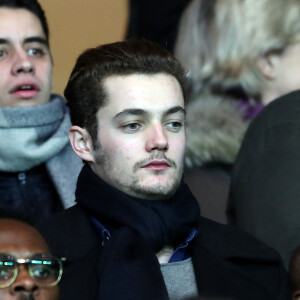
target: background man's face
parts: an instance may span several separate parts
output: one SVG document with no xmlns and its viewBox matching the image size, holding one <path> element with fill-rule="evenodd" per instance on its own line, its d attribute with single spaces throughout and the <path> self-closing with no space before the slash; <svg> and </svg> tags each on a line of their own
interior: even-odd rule
<svg viewBox="0 0 300 300">
<path fill-rule="evenodd" d="M 27 10 L 23 9 L 18 9 L 0 8 L 0 106 L 24 106 L 42 104 L 48 101 L 50 96 L 52 85 L 52 62 L 50 52 L 46 42 L 46 38 L 39 20 L 36 16 Z"/>
<path fill-rule="evenodd" d="M 182 176 L 183 166 L 183 158 L 185 146 L 185 135 L 184 124 L 185 116 L 183 95 L 179 84 L 175 77 L 166 74 L 146 75 L 136 75 L 112 76 L 105 79 L 104 85 L 108 98 L 108 104 L 100 109 L 98 113 L 98 134 L 99 148 L 94 150 L 94 159 L 96 163 L 91 165 L 95 173 L 108 183 L 120 190 L 132 196 L 147 199 L 164 199 L 170 197 L 179 185 Z"/>
<path fill-rule="evenodd" d="M 47 245 L 38 232 L 30 226 L 20 221 L 7 219 L 0 219 L 0 253 L 5 253 L 13 256 L 16 258 L 30 258 L 35 254 L 45 253 L 45 254 L 49 253 Z M 3 300 L 25 299 L 32 300 L 58 300 L 58 286 L 48 287 L 39 287 L 30 276 L 27 269 L 24 265 L 20 265 L 18 271 L 18 276 L 12 285 L 6 288 L 0 288 L 0 299 Z"/>
</svg>

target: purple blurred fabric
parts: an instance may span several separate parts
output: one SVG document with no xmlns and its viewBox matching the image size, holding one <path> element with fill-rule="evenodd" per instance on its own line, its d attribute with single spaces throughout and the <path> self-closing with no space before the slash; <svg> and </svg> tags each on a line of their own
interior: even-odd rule
<svg viewBox="0 0 300 300">
<path fill-rule="evenodd" d="M 250 120 L 256 117 L 265 107 L 265 105 L 261 103 L 254 103 L 251 101 L 247 99 L 241 101 L 239 106 L 242 110 L 244 113 L 243 115 L 244 119 L 249 120 L 250 118 Z"/>
</svg>

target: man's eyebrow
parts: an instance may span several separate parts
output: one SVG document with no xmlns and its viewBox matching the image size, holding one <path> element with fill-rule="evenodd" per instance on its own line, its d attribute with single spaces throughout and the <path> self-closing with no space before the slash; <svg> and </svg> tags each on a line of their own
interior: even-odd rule
<svg viewBox="0 0 300 300">
<path fill-rule="evenodd" d="M 114 116 L 115 121 L 116 119 L 120 119 L 120 118 L 132 115 L 137 116 L 148 116 L 149 114 L 149 113 L 142 109 L 126 109 L 122 111 Z"/>
<path fill-rule="evenodd" d="M 38 43 L 43 44 L 47 46 L 48 46 L 48 41 L 44 38 L 38 36 L 35 36 L 31 37 L 25 38 L 24 42 L 25 44 L 28 43 L 36 43 L 34 42 Z M 10 43 L 9 39 L 4 38 L 0 38 L 0 44 L 10 44 Z"/>
<path fill-rule="evenodd" d="M 120 119 L 120 118 L 132 115 L 135 116 L 149 116 L 149 112 L 146 111 L 142 109 L 126 109 L 116 115 L 114 117 L 115 120 Z M 163 113 L 163 117 L 165 117 L 165 116 L 179 112 L 185 115 L 186 115 L 186 112 L 184 108 L 180 106 L 176 106 L 169 109 L 165 112 Z"/>
<path fill-rule="evenodd" d="M 47 46 L 48 46 L 48 42 L 45 38 L 38 36 L 34 36 L 26 38 L 25 37 L 24 44 L 29 43 L 38 43 L 43 44 Z"/>
<path fill-rule="evenodd" d="M 164 111 L 164 115 L 163 113 L 164 117 L 168 115 L 173 114 L 179 112 L 183 114 L 184 116 L 186 115 L 186 111 L 183 107 L 179 106 L 174 106 L 176 107 L 173 107 L 169 109 L 165 112 Z"/>
<path fill-rule="evenodd" d="M 8 39 L 2 38 L 0 38 L 0 44 L 9 44 L 9 43 Z"/>
</svg>

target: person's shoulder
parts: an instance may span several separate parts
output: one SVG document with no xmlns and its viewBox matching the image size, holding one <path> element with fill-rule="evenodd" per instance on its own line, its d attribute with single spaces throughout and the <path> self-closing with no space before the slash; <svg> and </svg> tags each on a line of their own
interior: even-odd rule
<svg viewBox="0 0 300 300">
<path fill-rule="evenodd" d="M 62 211 L 46 221 L 37 226 L 39 231 L 46 240 L 50 247 L 51 252 L 57 255 L 74 259 L 83 255 L 89 251 L 97 241 L 97 237 L 88 214 L 77 205 L 75 205 L 70 208 Z"/>
<path fill-rule="evenodd" d="M 280 260 L 279 256 L 276 251 L 251 235 L 233 226 L 221 224 L 211 220 L 201 217 L 199 228 L 198 240 L 204 248 L 216 254 L 225 258 L 234 257 L 239 257 L 247 259 L 251 259 L 274 262 L 279 262 Z"/>
<path fill-rule="evenodd" d="M 299 99 L 300 101 L 300 90 L 296 90 L 289 93 L 283 95 L 272 101 L 268 104 L 266 108 L 269 108 L 265 111 L 272 110 L 274 110 L 279 108 L 280 106 L 282 109 L 286 108 L 286 110 L 289 110 L 289 106 L 292 105 L 293 105 L 300 108 Z"/>
<path fill-rule="evenodd" d="M 300 90 L 297 90 L 290 93 L 284 95 L 274 100 L 268 104 L 258 116 L 254 119 L 249 128 L 249 130 L 257 130 L 258 126 L 261 133 L 262 129 L 267 130 L 271 127 L 277 126 L 278 125 L 296 123 L 300 123 Z"/>
<path fill-rule="evenodd" d="M 79 217 L 80 218 L 82 218 L 85 214 L 85 212 L 77 205 L 75 205 L 67 209 L 61 211 L 56 214 L 38 225 L 41 231 L 45 231 L 45 232 L 52 228 L 57 228 L 55 227 L 61 228 L 61 226 L 65 226 L 67 225 L 75 219 Z"/>
<path fill-rule="evenodd" d="M 78 206 L 79 205 L 75 205 L 71 207 L 58 213 L 41 223 L 37 225 L 38 230 L 40 231 L 42 235 L 46 237 L 46 239 L 55 239 L 65 235 L 68 236 L 72 235 L 74 232 L 74 228 L 80 224 L 86 219 L 85 214 Z"/>
</svg>

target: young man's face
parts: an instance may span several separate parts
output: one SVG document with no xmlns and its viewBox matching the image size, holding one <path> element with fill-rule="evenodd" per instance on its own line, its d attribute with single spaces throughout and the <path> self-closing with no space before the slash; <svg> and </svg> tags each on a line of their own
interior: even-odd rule
<svg viewBox="0 0 300 300">
<path fill-rule="evenodd" d="M 105 79 L 104 85 L 108 99 L 108 104 L 100 109 L 97 115 L 98 119 L 98 133 L 99 149 L 95 149 L 93 153 L 94 161 L 91 165 L 95 173 L 99 175 L 102 179 L 118 189 L 132 196 L 145 199 L 167 199 L 174 193 L 180 182 L 183 170 L 183 158 L 185 146 L 185 131 L 184 127 L 185 115 L 183 94 L 179 84 L 175 77 L 166 74 L 146 75 L 135 74 L 123 76 L 112 76 Z"/>
<path fill-rule="evenodd" d="M 41 24 L 38 18 L 32 13 L 24 9 L 13 9 L 0 7 L 0 106 L 25 106 L 42 104 L 48 101 L 50 96 L 52 84 L 52 63 L 51 56 Z"/>
<path fill-rule="evenodd" d="M 34 255 L 43 253 L 48 255 L 49 251 L 48 248 L 44 240 L 36 230 L 30 226 L 20 221 L 7 219 L 0 219 L 0 253 L 11 255 L 17 259 L 22 258 L 30 258 Z M 18 300 L 22 299 L 35 300 L 58 300 L 58 287 L 57 285 L 50 287 L 39 287 L 30 276 L 27 268 L 23 265 L 18 265 L 18 274 L 14 282 L 8 287 L 0 288 L 0 299 L 5 300 Z"/>
</svg>

